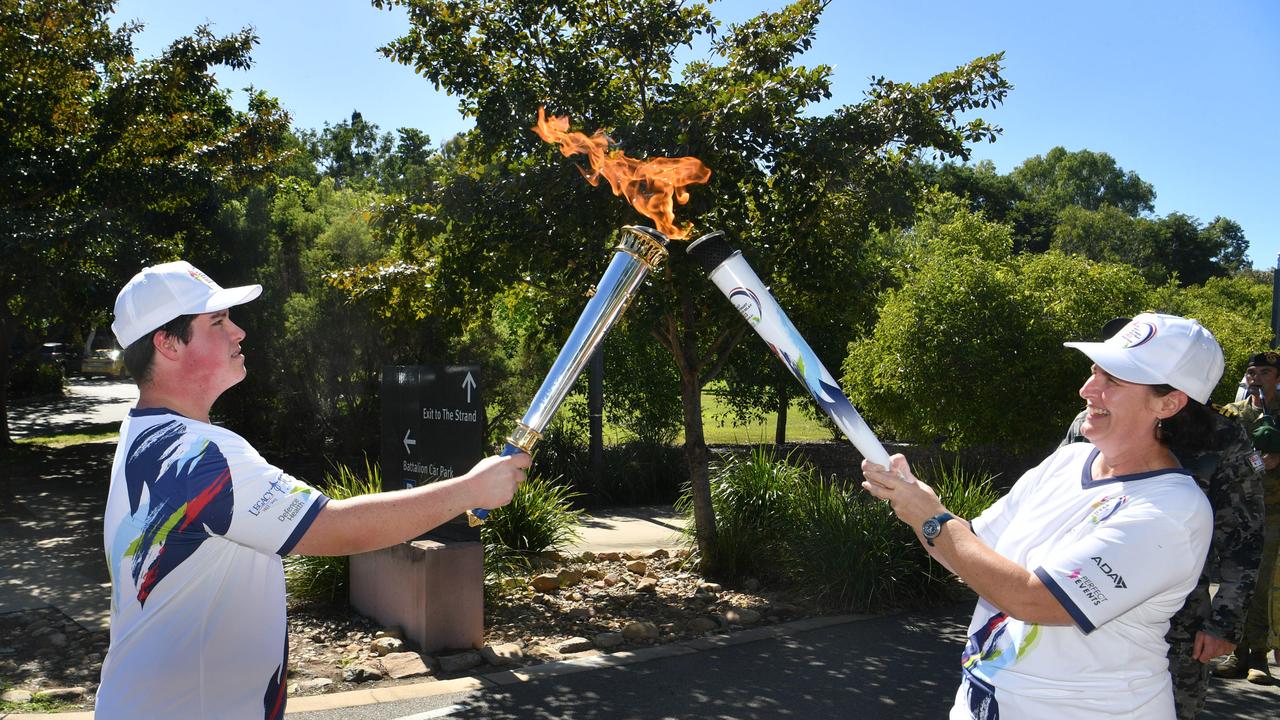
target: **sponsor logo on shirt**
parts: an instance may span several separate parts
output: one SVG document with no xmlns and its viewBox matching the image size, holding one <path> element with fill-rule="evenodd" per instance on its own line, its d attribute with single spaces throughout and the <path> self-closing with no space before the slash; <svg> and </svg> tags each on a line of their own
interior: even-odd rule
<svg viewBox="0 0 1280 720">
<path fill-rule="evenodd" d="M 1081 568 L 1076 568 L 1068 576 L 1074 585 L 1081 590 L 1081 594 L 1094 606 L 1098 606 L 1107 601 L 1107 597 L 1090 577 L 1084 574 Z"/>
<path fill-rule="evenodd" d="M 251 516 L 257 516 L 274 506 L 280 499 L 286 496 L 290 493 L 279 479 L 271 482 L 269 487 L 260 498 L 255 501 L 248 511 Z"/>
<path fill-rule="evenodd" d="M 303 508 L 306 504 L 306 494 L 294 497 L 277 517 L 277 521 L 284 522 L 293 520 Z"/>
<path fill-rule="evenodd" d="M 1118 496 L 1116 497 L 1104 496 L 1091 505 L 1091 511 L 1086 520 L 1092 524 L 1099 524 L 1107 520 L 1119 510 L 1128 500 L 1128 496 Z"/>
<path fill-rule="evenodd" d="M 1101 556 L 1095 556 L 1090 558 L 1108 578 L 1112 580 L 1116 589 L 1123 589 L 1127 587 L 1122 576 L 1112 568 L 1109 564 L 1105 562 Z"/>
</svg>

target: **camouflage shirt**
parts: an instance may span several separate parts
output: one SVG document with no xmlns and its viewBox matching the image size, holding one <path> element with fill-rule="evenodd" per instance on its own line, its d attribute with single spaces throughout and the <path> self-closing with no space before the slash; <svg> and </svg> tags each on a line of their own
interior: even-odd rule
<svg viewBox="0 0 1280 720">
<path fill-rule="evenodd" d="M 1213 636 L 1238 644 L 1243 634 L 1245 614 L 1257 580 L 1262 547 L 1263 507 L 1262 464 L 1244 427 L 1234 419 L 1213 412 L 1214 423 L 1213 436 L 1206 449 L 1193 453 L 1182 452 L 1176 447 L 1171 448 L 1183 467 L 1191 471 L 1210 502 L 1214 512 L 1214 530 L 1204 572 L 1185 604 L 1171 619 L 1171 633 L 1191 633 L 1202 630 Z M 1083 410 L 1074 420 L 1062 444 L 1087 441 L 1080 431 L 1087 413 Z M 1210 571 L 1217 567 L 1219 587 L 1210 604 L 1209 592 Z"/>
</svg>

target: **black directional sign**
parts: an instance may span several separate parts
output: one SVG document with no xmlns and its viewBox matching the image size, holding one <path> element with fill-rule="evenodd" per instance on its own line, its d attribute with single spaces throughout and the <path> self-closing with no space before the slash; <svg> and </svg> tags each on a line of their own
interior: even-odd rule
<svg viewBox="0 0 1280 720">
<path fill-rule="evenodd" d="M 385 491 L 413 487 L 463 474 L 484 456 L 483 445 L 484 407 L 481 393 L 479 367 L 475 365 L 421 365 L 417 366 L 384 366 L 381 381 L 382 418 L 381 464 Z"/>
</svg>

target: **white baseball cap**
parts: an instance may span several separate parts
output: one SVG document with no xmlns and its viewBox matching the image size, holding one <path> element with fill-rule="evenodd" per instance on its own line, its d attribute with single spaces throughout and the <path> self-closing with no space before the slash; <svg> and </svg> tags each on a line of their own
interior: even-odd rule
<svg viewBox="0 0 1280 720">
<path fill-rule="evenodd" d="M 1119 331 L 1104 342 L 1067 342 L 1063 345 L 1080 350 L 1102 369 L 1121 380 L 1146 385 L 1166 384 L 1184 392 L 1193 399 L 1203 404 L 1207 403 L 1223 372 L 1224 360 L 1221 348 L 1214 336 L 1197 321 L 1177 316 L 1144 312 L 1134 317 Z"/>
<path fill-rule="evenodd" d="M 125 348 L 150 332 L 183 315 L 207 313 L 222 310 L 251 301 L 261 293 L 262 287 L 257 284 L 224 289 L 205 274 L 186 261 L 176 261 L 145 268 L 133 277 L 118 294 L 114 308 L 115 317 L 111 327 L 121 347 Z"/>
</svg>

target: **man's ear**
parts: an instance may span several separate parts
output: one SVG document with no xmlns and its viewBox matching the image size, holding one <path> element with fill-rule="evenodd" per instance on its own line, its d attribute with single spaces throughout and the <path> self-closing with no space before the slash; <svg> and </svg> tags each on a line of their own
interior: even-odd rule
<svg viewBox="0 0 1280 720">
<path fill-rule="evenodd" d="M 156 353 L 170 360 L 177 360 L 179 340 L 176 336 L 163 331 L 153 333 L 152 342 Z"/>
</svg>

